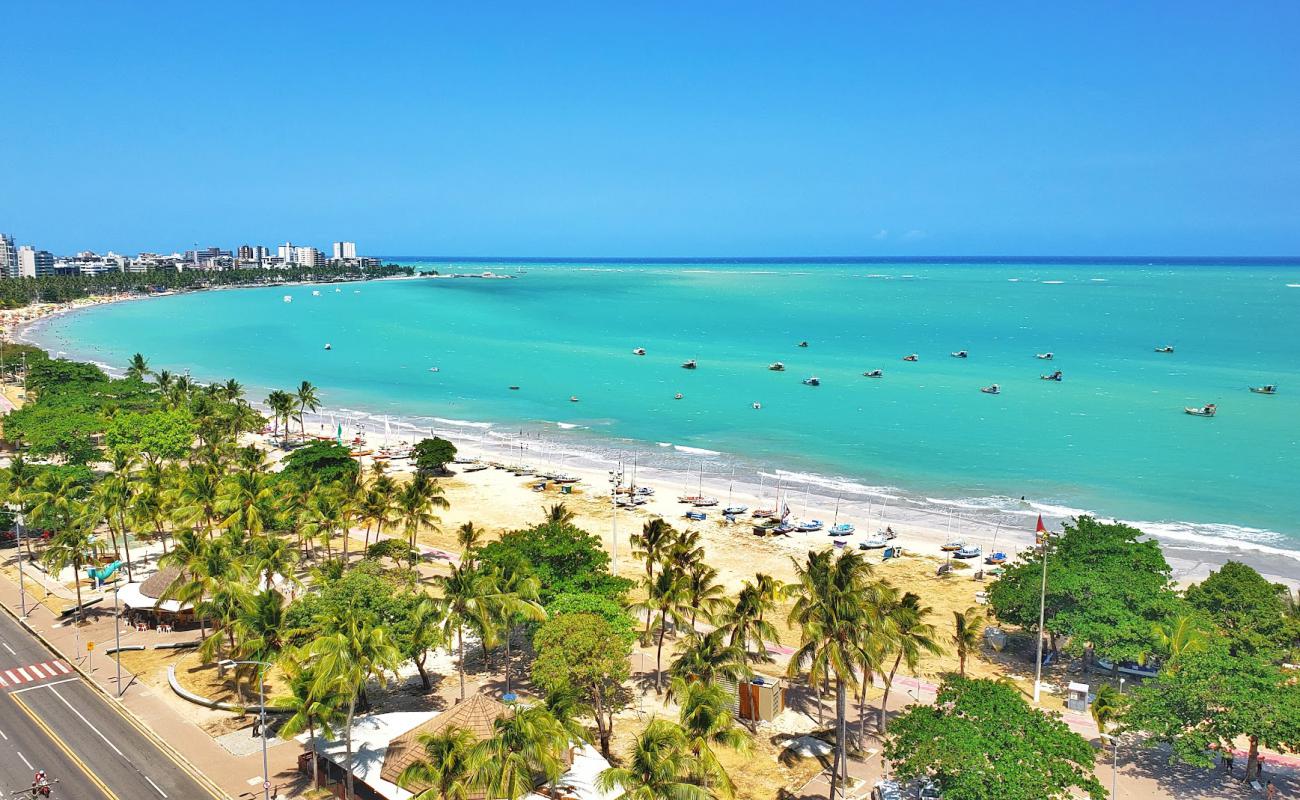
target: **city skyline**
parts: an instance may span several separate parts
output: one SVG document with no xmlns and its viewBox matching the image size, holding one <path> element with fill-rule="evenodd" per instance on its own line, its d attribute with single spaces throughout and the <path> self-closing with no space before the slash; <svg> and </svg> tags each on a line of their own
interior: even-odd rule
<svg viewBox="0 0 1300 800">
<path fill-rule="evenodd" d="M 0 226 L 57 252 L 84 246 L 121 252 L 199 240 L 275 242 L 281 231 L 328 244 L 332 230 L 347 229 L 376 253 L 478 256 L 1079 255 L 1288 255 L 1300 252 L 1298 171 L 1292 144 L 1300 133 L 1300 57 L 1289 40 L 1300 19 L 1295 5 L 1270 1 L 1241 10 L 1203 3 L 1111 7 L 1106 13 L 1055 7 L 992 9 L 942 3 L 925 15 L 891 5 L 755 6 L 742 16 L 721 8 L 512 7 L 493 12 L 398 3 L 384 18 L 357 7 L 303 15 L 295 8 L 240 5 L 170 14 L 153 9 L 17 5 L 6 20 L 20 35 L 0 55 L 9 108 L 35 111 L 0 129 L 6 183 L 22 190 L 0 194 Z M 249 32 L 294 29 L 293 43 L 274 43 Z M 221 41 L 226 58 L 175 42 Z M 111 39 L 133 42 L 104 61 L 100 44 Z"/>
</svg>

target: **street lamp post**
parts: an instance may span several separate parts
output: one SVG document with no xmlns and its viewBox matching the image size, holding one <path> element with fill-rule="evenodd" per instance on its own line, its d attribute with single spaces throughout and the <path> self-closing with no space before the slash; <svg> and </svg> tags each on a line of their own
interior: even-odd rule
<svg viewBox="0 0 1300 800">
<path fill-rule="evenodd" d="M 270 800 L 270 781 L 267 751 L 265 717 L 264 670 L 272 665 L 267 662 L 254 660 L 234 661 L 235 664 L 252 665 L 259 666 L 258 674 L 259 680 L 259 726 L 262 743 L 263 779 L 264 800 Z"/>
<path fill-rule="evenodd" d="M 17 554 L 20 583 L 20 601 L 21 615 L 24 619 L 27 615 L 25 586 L 25 573 L 23 567 L 23 518 L 21 513 L 15 516 L 17 538 L 16 542 L 17 546 Z"/>
<path fill-rule="evenodd" d="M 122 685 L 120 655 L 121 651 L 120 636 L 119 585 L 115 584 L 113 588 L 114 598 L 115 645 L 115 651 L 117 690 L 117 697 L 121 698 L 124 692 Z"/>
<path fill-rule="evenodd" d="M 1042 550 L 1042 574 L 1040 600 L 1040 609 L 1036 658 L 1036 665 L 1033 700 L 1036 705 L 1040 702 L 1041 681 L 1043 654 L 1043 640 L 1045 621 L 1045 596 L 1047 577 L 1047 539 L 1044 535 L 1041 546 Z"/>
</svg>

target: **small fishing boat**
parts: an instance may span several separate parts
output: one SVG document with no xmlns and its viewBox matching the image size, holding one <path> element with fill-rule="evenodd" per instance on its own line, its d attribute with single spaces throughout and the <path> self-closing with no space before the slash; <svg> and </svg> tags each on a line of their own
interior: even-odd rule
<svg viewBox="0 0 1300 800">
<path fill-rule="evenodd" d="M 580 398 L 578 396 L 574 395 L 569 398 L 569 401 L 575 403 L 580 401 Z"/>
<path fill-rule="evenodd" d="M 687 511 L 685 514 L 685 518 L 695 521 L 704 521 L 707 517 L 706 513 L 695 511 Z"/>
<path fill-rule="evenodd" d="M 810 376 L 802 381 L 803 385 L 815 387 L 820 385 L 820 379 L 816 376 Z"/>
<path fill-rule="evenodd" d="M 1250 387 L 1250 391 L 1253 393 L 1268 395 L 1273 395 L 1277 393 L 1277 385 L 1264 385 L 1266 386 L 1254 387 Z"/>
<path fill-rule="evenodd" d="M 322 293 L 318 290 L 313 290 L 312 293 L 313 296 L 320 296 L 321 294 Z"/>
<path fill-rule="evenodd" d="M 291 295 L 284 295 L 283 298 L 283 302 L 286 303 L 291 303 L 293 299 Z"/>
<path fill-rule="evenodd" d="M 807 341 L 806 340 L 798 343 L 798 347 L 803 348 L 807 348 L 809 345 Z"/>
<path fill-rule="evenodd" d="M 723 511 L 724 515 L 734 516 L 743 514 L 748 511 L 748 507 L 743 505 L 739 506 L 728 506 Z"/>
<path fill-rule="evenodd" d="M 1166 345 L 1164 346 L 1154 348 L 1156 353 L 1162 353 L 1171 354 L 1175 352 L 1173 345 Z"/>
<path fill-rule="evenodd" d="M 1202 408 L 1185 407 L 1184 412 L 1189 415 L 1204 417 L 1213 417 L 1217 412 L 1217 404 L 1208 404 Z"/>
<path fill-rule="evenodd" d="M 878 535 L 874 535 L 862 540 L 859 544 L 859 548 L 863 550 L 880 549 L 887 547 L 887 543 L 885 539 Z"/>
<path fill-rule="evenodd" d="M 633 355 L 642 356 L 646 355 L 646 350 L 641 347 L 637 347 L 632 351 Z"/>
<path fill-rule="evenodd" d="M 960 350 L 955 352 L 950 353 L 951 357 L 962 359 L 968 358 L 968 352 L 965 350 Z"/>
<path fill-rule="evenodd" d="M 775 509 L 756 509 L 751 512 L 751 517 L 758 519 L 772 518 L 776 516 L 777 512 Z"/>
<path fill-rule="evenodd" d="M 436 373 L 440 372 L 440 368 L 436 366 L 434 366 L 429 368 L 429 372 Z"/>
<path fill-rule="evenodd" d="M 488 469 L 488 465 L 480 463 L 476 463 L 463 467 L 461 471 L 465 473 L 482 471 Z"/>
<path fill-rule="evenodd" d="M 894 540 L 897 536 L 896 532 L 893 531 L 891 526 L 887 526 L 883 531 L 878 531 L 879 535 L 883 536 L 887 540 Z"/>
<path fill-rule="evenodd" d="M 883 378 L 883 371 L 880 369 L 874 369 L 863 373 L 863 377 L 874 378 Z"/>
<path fill-rule="evenodd" d="M 956 552 L 961 550 L 965 545 L 965 543 L 959 540 L 950 540 L 941 546 L 941 551 L 946 552 Z"/>
<path fill-rule="evenodd" d="M 990 565 L 999 565 L 1005 563 L 1007 560 L 1007 555 L 1003 552 L 999 551 L 991 554 L 984 559 L 984 563 Z"/>
<path fill-rule="evenodd" d="M 974 545 L 967 545 L 954 552 L 954 557 L 960 559 L 969 559 L 978 558 L 982 553 L 982 547 Z"/>
<path fill-rule="evenodd" d="M 674 398 L 674 400 L 679 400 L 683 399 L 684 395 L 681 393 L 675 393 Z"/>
<path fill-rule="evenodd" d="M 916 362 L 920 360 L 917 354 L 910 354 L 901 359 L 907 362 Z"/>
<path fill-rule="evenodd" d="M 1059 370 L 1047 375 L 1040 375 L 1041 380 L 1061 382 L 1063 379 L 1063 373 Z"/>
<path fill-rule="evenodd" d="M 753 409 L 758 410 L 762 408 L 762 404 L 756 401 L 751 404 L 751 405 Z"/>
<path fill-rule="evenodd" d="M 690 369 L 692 370 L 697 368 L 697 362 L 694 358 L 682 363 L 681 367 L 685 369 Z"/>
<path fill-rule="evenodd" d="M 637 495 L 648 496 L 654 495 L 655 491 L 652 487 L 645 486 L 635 488 L 635 492 Z"/>
<path fill-rule="evenodd" d="M 1054 353 L 1050 352 L 1045 353 L 1040 353 L 1036 354 L 1036 358 L 1042 360 L 1054 360 Z"/>
<path fill-rule="evenodd" d="M 325 343 L 324 347 L 323 349 L 327 351 L 332 350 L 332 346 L 331 343 Z"/>
<path fill-rule="evenodd" d="M 856 530 L 855 526 L 850 522 L 834 524 L 830 529 L 830 534 L 838 536 L 845 536 L 853 534 Z"/>
<path fill-rule="evenodd" d="M 785 365 L 781 362 L 777 361 L 770 364 L 768 368 L 771 371 L 775 371 L 780 372 L 785 370 Z"/>
<path fill-rule="evenodd" d="M 508 389 L 513 391 L 517 391 L 521 388 L 517 385 L 512 385 L 508 387 Z"/>
<path fill-rule="evenodd" d="M 354 458 L 358 458 L 372 455 L 374 451 L 367 449 L 357 449 L 353 450 L 350 450 L 349 455 Z"/>
<path fill-rule="evenodd" d="M 995 395 L 1000 394 L 1000 389 L 998 384 L 993 384 L 989 386 L 982 387 L 980 391 L 987 394 Z"/>
<path fill-rule="evenodd" d="M 814 518 L 809 520 L 801 520 L 795 525 L 795 529 L 800 532 L 815 532 L 823 529 L 823 522 Z"/>
<path fill-rule="evenodd" d="M 706 497 L 696 497 L 692 502 L 693 505 L 697 507 L 708 507 L 717 506 L 719 502 L 716 498 Z"/>
</svg>

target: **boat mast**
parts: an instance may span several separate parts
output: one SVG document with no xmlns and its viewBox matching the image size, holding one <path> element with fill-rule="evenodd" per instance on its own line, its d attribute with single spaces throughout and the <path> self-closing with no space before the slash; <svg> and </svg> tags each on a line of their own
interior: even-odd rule
<svg viewBox="0 0 1300 800">
<path fill-rule="evenodd" d="M 832 526 L 832 530 L 835 528 L 838 520 L 838 512 L 842 495 L 842 490 L 837 496 L 834 512 Z"/>
</svg>

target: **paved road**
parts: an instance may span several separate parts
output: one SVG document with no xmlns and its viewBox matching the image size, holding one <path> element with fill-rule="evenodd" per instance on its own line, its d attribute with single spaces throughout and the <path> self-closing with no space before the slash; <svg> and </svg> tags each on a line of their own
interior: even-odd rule
<svg viewBox="0 0 1300 800">
<path fill-rule="evenodd" d="M 59 800 L 207 800 L 213 796 L 152 743 L 100 695 L 7 614 L 0 611 L 0 715 L 0 798 L 9 796 L 11 792 L 29 787 L 35 769 L 45 769 L 49 778 L 58 780 L 51 797 Z"/>
</svg>

